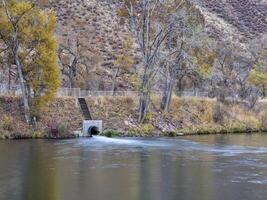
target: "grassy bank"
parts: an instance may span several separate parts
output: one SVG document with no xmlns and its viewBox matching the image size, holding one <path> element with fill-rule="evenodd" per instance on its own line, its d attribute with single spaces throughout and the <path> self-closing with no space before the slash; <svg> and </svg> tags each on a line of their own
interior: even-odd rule
<svg viewBox="0 0 267 200">
<path fill-rule="evenodd" d="M 93 118 L 103 120 L 104 130 L 103 134 L 111 137 L 116 136 L 171 136 L 196 134 L 232 133 L 261 132 L 267 130 L 267 103 L 259 103 L 253 110 L 249 110 L 243 105 L 218 105 L 213 99 L 184 98 L 174 97 L 169 112 L 163 112 L 159 109 L 161 100 L 157 97 L 153 97 L 153 102 L 151 107 L 151 111 L 147 116 L 144 124 L 137 123 L 137 113 L 138 101 L 130 97 L 91 97 L 86 99 L 91 111 Z M 45 112 L 40 114 L 40 119 L 35 127 L 24 124 L 23 113 L 21 107 L 21 100 L 13 97 L 0 97 L 0 139 L 11 138 L 65 138 L 74 137 L 74 131 L 81 131 L 83 119 L 76 99 L 72 98 L 59 98 L 49 105 Z"/>
<path fill-rule="evenodd" d="M 248 110 L 245 105 L 220 105 L 220 113 L 223 119 L 216 121 L 216 115 L 218 115 L 218 106 L 216 101 L 211 99 L 189 98 L 184 98 L 174 97 L 172 103 L 169 113 L 160 111 L 160 99 L 157 97 L 153 97 L 153 102 L 150 113 L 147 116 L 144 124 L 140 125 L 137 121 L 137 101 L 129 97 L 100 97 L 98 98 L 88 98 L 87 101 L 91 108 L 93 115 L 98 119 L 102 119 L 107 130 L 103 133 L 108 136 L 116 135 L 131 136 L 171 136 L 195 134 L 243 133 L 260 132 L 266 132 L 267 128 L 267 103 L 260 103 L 252 110 Z"/>
<path fill-rule="evenodd" d="M 24 117 L 22 107 L 22 102 L 19 98 L 3 96 L 0 99 L 0 139 L 13 139 L 36 138 L 67 138 L 74 137 L 74 131 L 81 129 L 82 125 L 82 116 L 80 112 L 75 99 L 69 98 L 63 98 L 57 99 L 53 102 L 49 104 L 48 108 L 42 113 L 40 113 L 40 118 L 35 126 L 30 126 L 24 122 Z M 53 133 L 53 130 L 57 130 L 57 132 Z"/>
</svg>

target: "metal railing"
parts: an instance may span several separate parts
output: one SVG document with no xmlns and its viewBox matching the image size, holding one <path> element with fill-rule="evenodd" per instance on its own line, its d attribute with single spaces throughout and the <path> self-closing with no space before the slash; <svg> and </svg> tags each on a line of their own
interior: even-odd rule
<svg viewBox="0 0 267 200">
<path fill-rule="evenodd" d="M 82 90 L 78 88 L 61 88 L 58 92 L 58 96 L 63 97 L 85 97 L 96 96 L 94 97 L 101 96 L 125 96 L 138 97 L 138 95 L 139 95 L 137 91 L 114 91 L 116 92 L 110 91 L 98 91 Z M 208 92 L 204 92 L 195 90 L 195 91 L 187 90 L 189 91 L 185 91 L 176 93 L 177 96 L 190 97 L 201 97 L 208 98 L 209 94 Z M 163 95 L 163 91 L 156 91 L 152 92 L 152 95 L 161 96 Z"/>
<path fill-rule="evenodd" d="M 21 94 L 21 90 L 20 85 L 12 84 L 8 85 L 10 84 L 0 84 L 0 94 L 3 95 L 9 95 L 20 96 Z"/>
<path fill-rule="evenodd" d="M 82 90 L 78 88 L 60 88 L 58 92 L 58 96 L 61 97 L 82 97 L 99 96 L 134 96 L 134 97 L 138 96 L 138 92 L 134 91 L 114 91 L 116 92 L 110 91 L 98 91 Z"/>
<path fill-rule="evenodd" d="M 57 96 L 60 97 L 81 97 L 100 96 L 131 96 L 135 97 L 138 96 L 138 92 L 134 91 L 114 91 L 116 92 L 110 91 L 98 91 L 82 90 L 79 88 L 60 88 L 57 93 Z M 21 96 L 22 92 L 21 93 L 20 85 L 16 85 L 12 84 L 13 85 L 4 84 L 0 84 L 0 94 L 3 95 Z"/>
<path fill-rule="evenodd" d="M 138 97 L 139 95 L 137 91 L 114 91 L 116 92 L 110 91 L 98 91 L 86 90 L 82 90 L 79 88 L 60 88 L 57 93 L 58 98 L 59 97 L 73 97 L 77 98 L 82 97 L 88 97 L 109 96 L 122 96 Z M 12 84 L 11 85 L 5 84 L 0 84 L 0 95 L 2 95 L 21 96 L 21 92 L 20 85 Z M 175 92 L 176 97 L 177 96 L 186 97 L 195 97 L 206 98 L 210 98 L 209 93 L 205 91 L 193 90 L 187 90 L 185 91 L 179 92 Z M 152 95 L 158 96 L 162 96 L 163 95 L 163 91 L 155 91 L 151 93 L 153 94 Z M 265 99 L 264 98 L 260 100 L 267 100 Z"/>
</svg>

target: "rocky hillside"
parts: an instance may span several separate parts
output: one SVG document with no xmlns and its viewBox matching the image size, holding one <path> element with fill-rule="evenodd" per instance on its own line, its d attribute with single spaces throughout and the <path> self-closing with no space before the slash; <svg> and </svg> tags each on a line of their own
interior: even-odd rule
<svg viewBox="0 0 267 200">
<path fill-rule="evenodd" d="M 205 14 L 207 18 L 209 23 L 213 28 L 214 32 L 222 36 L 228 32 L 229 33 L 243 39 L 252 38 L 260 34 L 267 32 L 267 0 L 199 0 L 198 3 L 201 7 Z"/>
<path fill-rule="evenodd" d="M 119 4 L 117 0 L 111 1 L 113 0 L 53 0 L 48 6 L 56 11 L 58 16 L 58 22 L 57 33 L 61 43 L 65 43 L 69 40 L 75 40 L 76 37 L 85 37 L 84 41 L 87 47 L 97 61 L 96 66 L 97 69 L 93 70 L 94 75 L 93 79 L 104 82 L 102 88 L 87 88 L 90 89 L 95 89 L 106 90 L 110 89 L 112 79 L 114 71 L 114 63 L 120 51 L 122 50 L 124 41 L 126 41 L 130 36 L 128 29 L 124 23 L 117 16 L 117 11 Z M 131 87 L 127 82 L 128 76 L 121 78 L 125 80 L 118 80 L 119 91 Z M 134 50 L 132 56 L 137 55 Z M 91 85 L 93 84 L 87 83 Z"/>
<path fill-rule="evenodd" d="M 88 89 L 99 89 L 97 85 L 95 88 L 90 88 L 96 80 L 104 82 L 101 89 L 110 90 L 114 69 L 114 63 L 118 54 L 123 46 L 123 42 L 131 36 L 127 27 L 127 24 L 123 23 L 117 15 L 117 10 L 120 5 L 120 0 L 51 0 L 47 6 L 55 10 L 58 16 L 58 22 L 57 33 L 61 43 L 66 43 L 66 41 L 73 40 L 81 35 L 85 38 L 85 42 L 88 48 L 97 58 L 97 64 L 94 64 L 97 69 L 93 70 L 91 80 L 88 84 Z M 191 0 L 196 3 L 206 19 L 207 26 L 212 35 L 220 38 L 224 37 L 235 39 L 245 43 L 248 39 L 267 32 L 267 0 Z M 129 79 L 131 77 L 127 76 L 120 77 L 118 83 L 118 90 L 124 90 L 132 88 Z M 136 62 L 138 62 L 136 50 L 133 50 L 132 54 Z"/>
</svg>

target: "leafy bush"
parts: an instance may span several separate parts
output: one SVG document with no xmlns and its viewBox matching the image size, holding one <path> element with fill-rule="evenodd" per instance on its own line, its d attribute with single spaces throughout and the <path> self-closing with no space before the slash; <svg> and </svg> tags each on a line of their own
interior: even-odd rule
<svg viewBox="0 0 267 200">
<path fill-rule="evenodd" d="M 59 123 L 57 127 L 59 135 L 61 136 L 65 136 L 69 134 L 69 128 L 66 124 L 60 123 L 60 125 Z"/>
<path fill-rule="evenodd" d="M 45 133 L 40 131 L 36 131 L 32 133 L 32 137 L 38 139 L 38 138 L 42 138 L 47 137 Z"/>
<path fill-rule="evenodd" d="M 151 122 L 155 116 L 156 115 L 152 112 L 150 112 L 146 115 L 145 120 L 147 122 Z"/>
<path fill-rule="evenodd" d="M 57 123 L 50 125 L 49 136 L 53 138 L 63 138 L 71 136 L 69 129 L 69 128 L 66 124 L 62 123 Z"/>
<path fill-rule="evenodd" d="M 0 135 L 0 140 L 4 140 L 5 139 L 5 135 Z"/>
<path fill-rule="evenodd" d="M 117 137 L 122 135 L 119 131 L 112 129 L 107 129 L 103 131 L 102 135 L 104 135 L 104 136 L 112 138 L 113 137 Z"/>
<path fill-rule="evenodd" d="M 155 129 L 153 125 L 151 124 L 144 124 L 139 127 L 134 128 L 130 128 L 128 131 L 128 136 L 145 136 L 152 135 L 152 134 Z"/>
<path fill-rule="evenodd" d="M 172 132 L 168 132 L 167 135 L 169 137 L 176 137 L 177 135 L 178 134 L 174 131 Z"/>
<path fill-rule="evenodd" d="M 153 125 L 151 124 L 145 124 L 141 126 L 140 130 L 141 134 L 148 135 L 152 134 L 155 129 Z"/>
<path fill-rule="evenodd" d="M 14 125 L 15 125 L 13 117 L 9 115 L 5 115 L 3 118 L 1 125 L 1 126 L 3 129 L 4 130 L 9 131 L 13 131 L 14 129 Z"/>
</svg>

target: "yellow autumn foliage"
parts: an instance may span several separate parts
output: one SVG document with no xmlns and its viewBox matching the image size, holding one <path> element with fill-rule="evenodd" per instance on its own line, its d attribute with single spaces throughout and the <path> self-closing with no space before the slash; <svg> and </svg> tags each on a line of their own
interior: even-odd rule
<svg viewBox="0 0 267 200">
<path fill-rule="evenodd" d="M 12 0 L 10 1 L 6 1 L 9 13 L 13 20 L 18 20 L 17 27 L 17 33 L 19 37 L 20 48 L 19 49 L 19 57 L 22 65 L 23 73 L 29 91 L 31 91 L 30 99 L 31 111 L 33 115 L 37 115 L 44 108 L 46 104 L 54 98 L 60 85 L 60 70 L 58 64 L 57 50 L 58 46 L 57 39 L 55 35 L 56 21 L 57 21 L 55 12 L 49 11 L 45 11 L 35 5 L 29 1 L 20 1 Z M 14 31 L 14 26 L 10 21 L 7 15 L 4 7 L 0 5 L 0 27 L 1 33 L 6 39 L 11 41 L 12 35 Z"/>
</svg>

